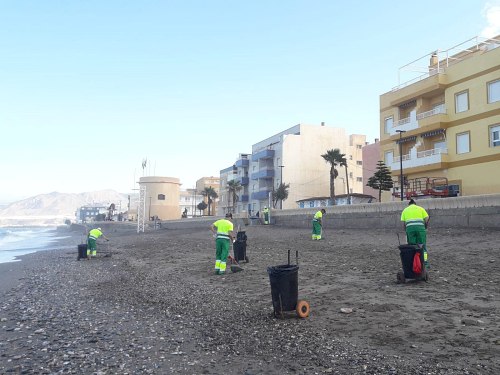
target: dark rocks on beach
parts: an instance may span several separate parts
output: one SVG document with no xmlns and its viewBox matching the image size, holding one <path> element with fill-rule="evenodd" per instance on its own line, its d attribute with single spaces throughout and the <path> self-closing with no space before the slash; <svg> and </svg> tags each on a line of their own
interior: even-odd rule
<svg viewBox="0 0 500 375">
<path fill-rule="evenodd" d="M 430 254 L 434 275 L 461 282 L 458 286 L 434 282 L 396 285 L 396 273 L 401 266 L 396 243 L 388 238 L 392 233 L 345 230 L 320 243 L 311 243 L 309 230 L 297 229 L 248 227 L 248 251 L 253 261 L 245 264 L 245 272 L 229 273 L 224 277 L 213 275 L 213 241 L 208 230 L 186 231 L 161 230 L 139 235 L 127 232 L 110 233 L 113 255 L 88 262 L 76 262 L 76 240 L 65 250 L 41 252 L 29 255 L 16 265 L 23 277 L 15 287 L 0 291 L 0 373 L 75 374 L 311 374 L 499 374 L 498 331 L 500 325 L 498 292 L 499 272 L 488 258 L 475 257 L 468 262 L 476 262 L 474 280 L 480 279 L 482 269 L 487 280 L 479 291 L 475 289 L 465 273 L 456 271 L 465 267 L 455 256 L 455 248 L 435 234 L 428 234 L 433 246 Z M 283 264 L 289 248 L 300 250 L 299 297 L 311 303 L 311 317 L 300 320 L 292 313 L 278 320 L 273 315 L 267 266 Z M 482 246 L 493 246 L 495 236 L 486 232 L 480 233 Z M 453 236 L 470 239 L 474 234 L 457 232 Z M 375 246 L 378 256 L 370 255 Z M 473 298 L 476 294 L 492 298 Z M 370 241 L 377 237 L 376 246 Z"/>
</svg>

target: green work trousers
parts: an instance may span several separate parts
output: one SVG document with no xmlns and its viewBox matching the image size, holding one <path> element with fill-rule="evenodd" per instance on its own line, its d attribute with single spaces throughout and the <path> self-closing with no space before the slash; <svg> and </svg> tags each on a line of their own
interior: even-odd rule
<svg viewBox="0 0 500 375">
<path fill-rule="evenodd" d="M 426 245 L 426 231 L 425 227 L 420 225 L 410 226 L 406 227 L 407 242 L 411 245 L 422 245 L 424 253 L 424 262 L 427 268 L 428 264 L 428 257 Z"/>
<path fill-rule="evenodd" d="M 315 240 L 320 240 L 322 232 L 321 233 L 322 226 L 320 222 L 316 220 L 313 220 L 312 223 L 312 239 Z"/>
<path fill-rule="evenodd" d="M 230 240 L 225 238 L 216 238 L 216 258 L 215 269 L 216 273 L 224 273 L 226 269 L 226 261 L 229 255 L 230 245 Z"/>
</svg>

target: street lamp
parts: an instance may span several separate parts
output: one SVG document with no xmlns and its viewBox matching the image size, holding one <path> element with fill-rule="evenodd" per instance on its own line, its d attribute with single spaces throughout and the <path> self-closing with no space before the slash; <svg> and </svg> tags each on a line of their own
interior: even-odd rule
<svg viewBox="0 0 500 375">
<path fill-rule="evenodd" d="M 283 168 L 286 166 L 282 165 L 277 166 L 280 168 L 280 185 L 284 184 L 283 183 L 282 178 L 282 174 Z M 280 201 L 280 209 L 282 209 L 282 198 Z"/>
<path fill-rule="evenodd" d="M 402 156 L 403 158 L 402 151 L 402 134 L 406 132 L 407 131 L 401 130 L 397 130 L 395 131 L 399 133 L 399 144 L 400 164 L 400 193 L 401 201 L 405 200 L 404 199 L 403 197 L 404 193 L 403 172 L 403 161 Z"/>
</svg>

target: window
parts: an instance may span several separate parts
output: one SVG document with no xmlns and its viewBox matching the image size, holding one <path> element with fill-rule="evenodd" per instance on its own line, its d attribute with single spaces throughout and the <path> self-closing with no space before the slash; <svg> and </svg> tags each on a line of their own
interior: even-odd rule
<svg viewBox="0 0 500 375">
<path fill-rule="evenodd" d="M 353 160 L 353 156 L 351 155 L 349 155 L 349 160 Z"/>
<path fill-rule="evenodd" d="M 496 125 L 491 127 L 490 128 L 490 145 L 491 147 L 495 147 L 500 146 L 500 125 Z"/>
<path fill-rule="evenodd" d="M 459 93 L 455 94 L 455 105 L 456 113 L 466 112 L 469 108 L 468 93 L 468 91 L 464 91 Z"/>
<path fill-rule="evenodd" d="M 357 149 L 362 149 L 362 145 L 358 144 L 356 146 Z"/>
<path fill-rule="evenodd" d="M 387 166 L 391 165 L 393 163 L 394 153 L 393 151 L 386 151 L 384 154 L 384 164 Z"/>
<path fill-rule="evenodd" d="M 495 81 L 487 83 L 488 95 L 488 103 L 493 103 L 499 101 L 500 101 L 500 79 Z"/>
<path fill-rule="evenodd" d="M 436 149 L 446 150 L 446 141 L 437 141 L 439 142 L 434 142 L 434 144 L 433 148 Z"/>
<path fill-rule="evenodd" d="M 465 133 L 461 133 L 456 135 L 457 143 L 457 154 L 461 154 L 470 152 L 470 134 L 471 133 L 467 132 Z"/>
<path fill-rule="evenodd" d="M 362 177 L 357 177 L 356 180 L 358 182 L 362 182 L 363 181 Z"/>
<path fill-rule="evenodd" d="M 353 172 L 349 172 L 349 178 L 352 179 L 353 177 Z"/>
<path fill-rule="evenodd" d="M 165 200 L 165 195 L 163 194 L 158 194 L 158 200 Z"/>
<path fill-rule="evenodd" d="M 389 134 L 390 132 L 390 130 L 393 126 L 393 117 L 391 116 L 392 117 L 385 118 L 385 123 L 384 128 L 385 134 Z"/>
<path fill-rule="evenodd" d="M 358 161 L 360 160 L 356 161 L 357 166 L 358 165 L 362 165 L 362 161 Z"/>
</svg>

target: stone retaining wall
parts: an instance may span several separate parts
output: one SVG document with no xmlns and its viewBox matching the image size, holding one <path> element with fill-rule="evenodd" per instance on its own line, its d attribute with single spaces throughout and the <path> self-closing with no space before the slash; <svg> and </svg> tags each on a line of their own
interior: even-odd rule
<svg viewBox="0 0 500 375">
<path fill-rule="evenodd" d="M 448 228 L 452 227 L 469 228 L 485 228 L 500 229 L 500 194 L 446 198 L 422 199 L 416 202 L 426 209 L 431 218 L 430 225 L 436 228 Z M 371 229 L 381 229 L 402 228 L 400 217 L 401 212 L 408 204 L 408 200 L 383 203 L 359 204 L 348 206 L 325 207 L 327 212 L 324 218 L 325 229 L 330 228 L 346 229 L 350 228 Z M 319 208 L 308 208 L 306 209 L 278 210 L 271 210 L 271 224 L 279 226 L 305 228 L 310 228 L 312 217 Z M 161 222 L 161 229 L 190 229 L 209 230 L 210 225 L 221 217 L 209 217 L 193 218 L 165 221 Z M 137 231 L 137 223 L 104 222 L 100 224 L 105 234 L 123 231 Z M 235 226 L 243 228 L 248 225 L 259 225 L 255 220 L 251 220 L 246 217 L 235 215 Z M 152 223 L 147 223 L 146 231 L 154 230 Z"/>
</svg>

